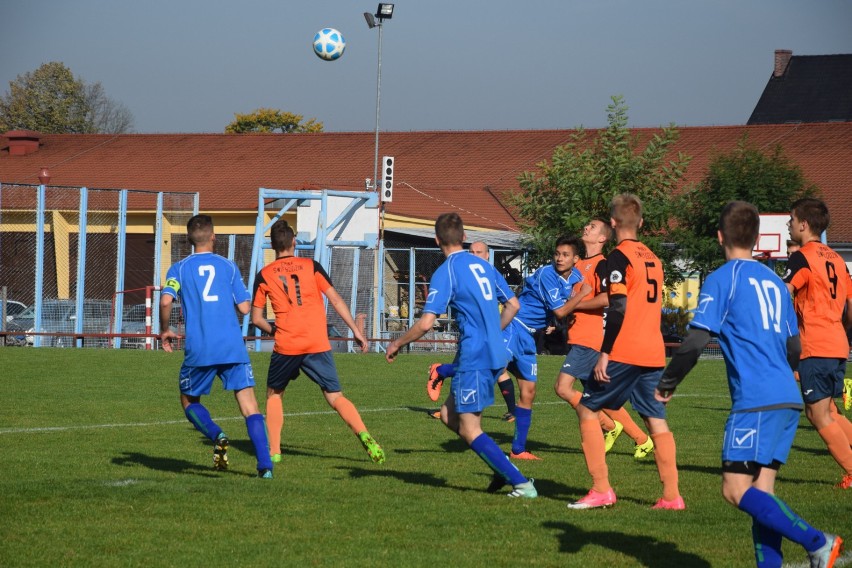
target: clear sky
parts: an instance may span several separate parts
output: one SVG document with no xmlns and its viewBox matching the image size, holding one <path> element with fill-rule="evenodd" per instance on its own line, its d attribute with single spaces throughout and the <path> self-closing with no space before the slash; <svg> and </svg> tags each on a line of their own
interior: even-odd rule
<svg viewBox="0 0 852 568">
<path fill-rule="evenodd" d="M 385 21 L 382 48 L 381 131 L 542 129 L 604 126 L 611 95 L 623 95 L 629 108 L 630 126 L 745 124 L 773 69 L 774 49 L 791 49 L 796 56 L 852 53 L 852 1 L 845 0 L 397 0 L 393 19 Z M 8 93 L 8 82 L 48 61 L 61 61 L 87 83 L 101 82 L 108 96 L 126 105 L 135 117 L 135 132 L 222 132 L 235 115 L 268 106 L 323 121 L 326 131 L 371 131 L 375 130 L 378 29 L 368 29 L 362 12 L 376 12 L 377 1 L 357 0 L 0 0 L 0 92 Z M 346 53 L 336 62 L 324 62 L 314 55 L 310 46 L 315 32 L 324 27 L 338 28 L 347 39 Z"/>
</svg>

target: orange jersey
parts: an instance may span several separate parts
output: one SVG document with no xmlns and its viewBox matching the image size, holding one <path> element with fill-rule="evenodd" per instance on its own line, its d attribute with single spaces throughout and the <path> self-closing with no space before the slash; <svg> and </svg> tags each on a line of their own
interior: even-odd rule
<svg viewBox="0 0 852 568">
<path fill-rule="evenodd" d="M 842 320 L 842 316 L 847 299 L 852 298 L 852 285 L 847 267 L 841 256 L 827 246 L 817 241 L 811 241 L 802 246 L 800 250 L 790 256 L 784 280 L 794 288 L 794 306 L 798 319 L 802 348 L 801 358 L 818 357 L 847 359 L 849 353 L 849 345 Z"/>
<path fill-rule="evenodd" d="M 265 267 L 258 273 L 254 288 L 253 301 L 252 306 L 265 309 L 269 298 L 275 317 L 276 330 L 274 352 L 286 355 L 297 355 L 329 351 L 331 347 L 328 336 L 323 292 L 332 286 L 329 276 L 320 265 L 310 258 L 292 257 L 284 257 L 276 260 Z"/>
<path fill-rule="evenodd" d="M 648 367 L 665 367 L 665 349 L 661 331 L 662 298 L 664 279 L 662 263 L 654 253 L 638 240 L 622 240 L 606 261 L 606 278 L 604 284 L 610 299 L 610 307 L 606 311 L 609 327 L 615 322 L 613 311 L 614 301 L 619 296 L 626 298 L 626 307 L 619 325 L 614 329 L 606 328 L 602 351 L 609 349 L 610 360 L 633 365 Z"/>
<path fill-rule="evenodd" d="M 591 310 L 574 310 L 575 322 L 570 328 L 568 334 L 568 344 L 585 346 L 596 350 L 600 349 L 603 336 L 603 319 L 604 307 Z M 583 300 L 588 300 L 593 298 L 601 292 L 601 282 L 606 276 L 606 259 L 601 253 L 589 258 L 584 259 L 576 264 L 575 268 L 579 270 L 583 277 L 583 281 L 591 286 L 592 290 Z"/>
</svg>

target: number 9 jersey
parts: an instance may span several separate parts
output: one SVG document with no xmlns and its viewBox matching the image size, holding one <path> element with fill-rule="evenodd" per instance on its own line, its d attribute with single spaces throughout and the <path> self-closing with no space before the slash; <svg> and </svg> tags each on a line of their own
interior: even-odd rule
<svg viewBox="0 0 852 568">
<path fill-rule="evenodd" d="M 795 289 L 794 305 L 801 324 L 802 359 L 816 357 L 846 359 L 849 354 L 849 346 L 842 320 L 842 315 L 847 299 L 852 298 L 852 288 L 847 267 L 841 256 L 829 247 L 817 241 L 810 241 L 790 256 L 784 280 Z"/>
</svg>

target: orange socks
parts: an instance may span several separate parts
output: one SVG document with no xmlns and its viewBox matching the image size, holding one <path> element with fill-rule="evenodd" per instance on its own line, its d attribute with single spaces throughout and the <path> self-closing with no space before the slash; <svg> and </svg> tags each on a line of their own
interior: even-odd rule
<svg viewBox="0 0 852 568">
<path fill-rule="evenodd" d="M 841 428 L 850 444 L 852 446 L 852 423 L 843 415 L 839 413 L 835 404 L 831 402 L 830 407 L 831 415 L 834 420 Z"/>
<path fill-rule="evenodd" d="M 362 432 L 367 431 L 366 427 L 363 422 L 359 413 L 353 403 L 341 395 L 337 398 L 332 406 L 333 408 L 353 431 L 356 436 Z"/>
<path fill-rule="evenodd" d="M 608 410 L 604 411 L 609 415 L 610 418 L 619 422 L 624 426 L 623 432 L 625 433 L 633 439 L 636 445 L 644 444 L 648 439 L 648 435 L 636 424 L 627 410 L 623 407 L 617 410 Z"/>
<path fill-rule="evenodd" d="M 283 411 L 283 404 L 281 396 L 270 396 L 266 402 L 266 420 L 270 451 L 270 455 L 280 454 L 281 436 L 281 432 L 284 424 Z"/>
<path fill-rule="evenodd" d="M 825 442 L 831 455 L 844 470 L 846 474 L 852 474 L 852 449 L 847 438 L 838 422 L 834 421 L 827 426 L 818 430 L 818 433 Z"/>
<path fill-rule="evenodd" d="M 593 484 L 592 490 L 602 493 L 607 493 L 611 488 L 608 478 L 608 469 L 605 458 L 605 443 L 600 431 L 600 424 L 598 420 L 580 420 L 580 428 L 582 448 L 586 462 L 587 468 L 592 478 Z"/>
<path fill-rule="evenodd" d="M 576 409 L 582 397 L 582 393 L 579 391 L 574 390 L 571 396 L 571 399 L 568 401 L 571 406 Z"/>
<path fill-rule="evenodd" d="M 676 463 L 676 448 L 674 438 L 672 432 L 665 432 L 651 435 L 655 448 L 654 455 L 660 478 L 663 485 L 663 494 L 662 498 L 667 501 L 671 501 L 676 499 L 680 496 L 678 484 L 678 473 Z"/>
</svg>

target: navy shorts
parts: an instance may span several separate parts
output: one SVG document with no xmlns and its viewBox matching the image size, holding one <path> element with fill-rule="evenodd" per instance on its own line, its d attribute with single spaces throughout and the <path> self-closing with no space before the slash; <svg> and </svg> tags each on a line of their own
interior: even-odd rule
<svg viewBox="0 0 852 568">
<path fill-rule="evenodd" d="M 455 409 L 457 413 L 477 413 L 492 405 L 494 401 L 494 386 L 498 378 L 502 373 L 502 369 L 492 370 L 457 371 L 452 380 L 451 389 L 455 403 Z"/>
<path fill-rule="evenodd" d="M 182 365 L 179 377 L 179 385 L 181 394 L 188 396 L 199 396 L 209 394 L 214 380 L 217 375 L 221 378 L 224 390 L 237 391 L 250 387 L 254 387 L 255 383 L 251 363 L 234 363 L 228 364 L 205 366 L 192 366 Z"/>
<path fill-rule="evenodd" d="M 570 348 L 565 358 L 560 372 L 580 380 L 585 387 L 587 380 L 593 380 L 592 375 L 600 354 L 597 350 L 585 346 L 577 345 L 570 345 Z"/>
<path fill-rule="evenodd" d="M 772 466 L 773 463 L 782 464 L 786 462 L 794 439 L 801 411 L 797 409 L 776 409 L 763 411 L 730 413 L 725 426 L 722 454 L 723 469 L 732 469 L 730 464 L 751 462 L 763 466 Z"/>
<path fill-rule="evenodd" d="M 801 360 L 798 369 L 804 402 L 812 404 L 826 398 L 835 398 L 842 395 L 846 364 L 846 360 L 833 358 L 810 357 Z"/>
<path fill-rule="evenodd" d="M 503 331 L 504 341 L 509 359 L 507 369 L 519 378 L 533 382 L 537 382 L 537 351 L 534 337 L 524 325 L 514 320 Z"/>
<path fill-rule="evenodd" d="M 597 411 L 604 409 L 618 410 L 629 400 L 634 409 L 642 418 L 653 418 L 666 419 L 666 413 L 664 404 L 655 399 L 655 390 L 663 373 L 663 368 L 657 367 L 643 367 L 622 363 L 609 361 L 607 369 L 610 379 L 609 383 L 599 382 L 592 377 L 586 382 L 581 401 L 583 405 L 592 410 Z"/>
<path fill-rule="evenodd" d="M 267 388 L 275 390 L 285 390 L 288 384 L 299 376 L 300 370 L 302 371 L 325 392 L 341 392 L 341 388 L 337 371 L 331 351 L 318 353 L 297 355 L 286 355 L 273 352 L 271 358 L 267 382 Z"/>
</svg>

